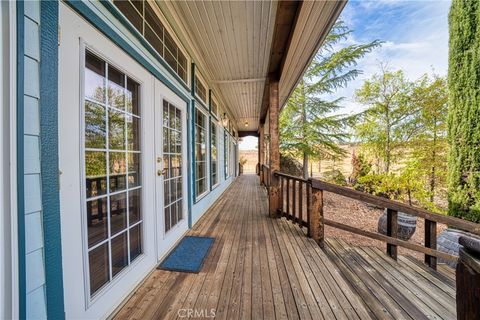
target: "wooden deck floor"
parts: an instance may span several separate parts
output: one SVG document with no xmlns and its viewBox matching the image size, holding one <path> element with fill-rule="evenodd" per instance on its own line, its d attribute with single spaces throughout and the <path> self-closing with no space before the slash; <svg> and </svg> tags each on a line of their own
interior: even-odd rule
<svg viewBox="0 0 480 320">
<path fill-rule="evenodd" d="M 194 274 L 155 270 L 125 304 L 115 316 L 116 319 L 169 319 L 180 318 L 190 310 L 199 318 L 215 315 L 216 319 L 362 319 L 378 318 L 419 319 L 429 316 L 433 318 L 455 318 L 454 289 L 451 284 L 452 278 L 435 274 L 407 259 L 396 262 L 390 260 L 381 252 L 368 248 L 353 248 L 340 241 L 329 241 L 325 250 L 320 249 L 314 241 L 305 236 L 304 231 L 284 219 L 270 219 L 267 215 L 267 200 L 266 193 L 255 175 L 245 175 L 238 178 L 215 204 L 194 227 L 188 234 L 215 237 L 215 242 L 200 273 Z"/>
</svg>

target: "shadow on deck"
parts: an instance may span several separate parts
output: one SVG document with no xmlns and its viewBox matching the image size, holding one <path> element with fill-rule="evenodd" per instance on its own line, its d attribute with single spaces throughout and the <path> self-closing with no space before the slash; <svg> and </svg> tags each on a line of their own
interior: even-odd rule
<svg viewBox="0 0 480 320">
<path fill-rule="evenodd" d="M 453 273 L 441 273 L 433 271 L 413 259 L 402 257 L 396 262 L 377 249 L 351 246 L 340 240 L 328 239 L 324 251 L 311 239 L 305 236 L 305 231 L 284 219 L 272 219 L 268 217 L 267 196 L 256 175 L 245 175 L 238 178 L 188 234 L 215 237 L 215 242 L 200 273 L 194 274 L 155 270 L 135 292 L 115 316 L 116 319 L 163 319 L 186 318 L 190 309 L 193 318 L 241 319 L 392 319 L 455 318 L 455 287 Z"/>
</svg>

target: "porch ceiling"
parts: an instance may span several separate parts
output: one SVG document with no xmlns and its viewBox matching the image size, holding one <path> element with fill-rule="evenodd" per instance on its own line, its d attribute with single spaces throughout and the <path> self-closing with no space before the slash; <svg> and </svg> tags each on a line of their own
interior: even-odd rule
<svg viewBox="0 0 480 320">
<path fill-rule="evenodd" d="M 163 7 L 169 11 L 166 15 L 172 17 L 188 39 L 191 46 L 191 53 L 200 71 L 224 106 L 229 109 L 240 131 L 254 131 L 258 129 L 258 123 L 265 111 L 265 90 L 269 73 L 276 72 L 280 77 L 280 97 L 283 104 L 296 84 L 300 76 L 334 21 L 343 7 L 342 1 L 321 1 L 304 3 L 284 1 L 259 1 L 244 0 L 240 1 L 165 1 Z"/>
</svg>

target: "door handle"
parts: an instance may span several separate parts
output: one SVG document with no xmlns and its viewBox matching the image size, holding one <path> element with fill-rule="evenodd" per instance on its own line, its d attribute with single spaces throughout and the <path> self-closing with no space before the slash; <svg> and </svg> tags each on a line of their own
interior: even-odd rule
<svg viewBox="0 0 480 320">
<path fill-rule="evenodd" d="M 165 175 L 166 171 L 167 173 L 167 169 L 165 168 L 161 170 L 157 170 L 157 174 L 158 176 L 162 176 Z"/>
</svg>

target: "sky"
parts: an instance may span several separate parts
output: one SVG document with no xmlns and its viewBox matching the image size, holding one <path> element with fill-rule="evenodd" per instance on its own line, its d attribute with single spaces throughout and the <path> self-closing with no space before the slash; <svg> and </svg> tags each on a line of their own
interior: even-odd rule
<svg viewBox="0 0 480 320">
<path fill-rule="evenodd" d="M 376 49 L 358 61 L 357 68 L 364 72 L 358 77 L 349 83 L 347 87 L 337 90 L 330 98 L 346 97 L 343 103 L 344 108 L 337 112 L 345 114 L 361 112 L 365 107 L 355 101 L 354 94 L 356 89 L 360 88 L 364 80 L 369 79 L 379 71 L 380 63 L 385 63 L 391 71 L 402 69 L 408 79 L 414 80 L 426 73 L 430 74 L 434 73 L 443 76 L 447 74 L 448 60 L 448 14 L 451 0 L 350 0 L 345 7 L 340 17 L 353 32 L 348 40 L 343 45 L 366 43 L 376 40 L 380 40 L 384 42 L 382 46 Z M 239 149 L 246 150 L 254 150 L 258 140 L 254 138 L 244 138 Z"/>
<path fill-rule="evenodd" d="M 366 108 L 355 101 L 354 94 L 356 89 L 360 88 L 364 80 L 371 78 L 374 74 L 379 72 L 380 63 L 386 63 L 388 68 L 392 71 L 402 69 L 409 80 L 414 80 L 426 73 L 430 74 L 434 73 L 442 76 L 447 74 L 448 60 L 448 14 L 451 1 L 447 0 L 418 0 L 414 1 L 400 0 L 350 0 L 347 4 L 340 17 L 353 32 L 345 45 L 367 43 L 377 39 L 383 41 L 383 45 L 359 60 L 357 66 L 363 73 L 343 89 L 338 90 L 333 97 L 345 97 L 344 108 L 340 113 L 356 113 Z"/>
</svg>

